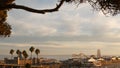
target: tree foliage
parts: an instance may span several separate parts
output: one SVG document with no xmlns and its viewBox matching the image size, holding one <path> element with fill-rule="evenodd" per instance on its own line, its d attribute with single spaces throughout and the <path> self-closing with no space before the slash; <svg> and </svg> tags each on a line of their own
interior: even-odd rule
<svg viewBox="0 0 120 68">
<path fill-rule="evenodd" d="M 29 50 L 31 53 L 31 60 L 32 58 L 32 54 L 35 48 L 32 46 L 29 48 Z"/>
<path fill-rule="evenodd" d="M 12 59 L 14 51 L 12 48 L 9 53 L 11 54 L 11 59 Z"/>
<path fill-rule="evenodd" d="M 20 57 L 21 51 L 18 49 L 16 52 L 16 53 L 18 56 L 19 57 Z"/>
<path fill-rule="evenodd" d="M 37 63 L 39 63 L 38 60 L 38 55 L 40 52 L 40 50 L 38 49 L 36 49 L 35 52 L 37 56 Z"/>
<path fill-rule="evenodd" d="M 7 36 L 9 37 L 11 33 L 11 26 L 6 22 L 7 12 L 6 10 L 1 10 L 0 13 L 0 36 L 8 37 Z"/>
<path fill-rule="evenodd" d="M 5 9 L 0 10 L 0 30 L 0 36 L 9 37 L 11 33 L 11 25 L 10 25 L 6 22 L 7 16 L 7 12 L 10 8 L 6 9 Z M 14 0 L 0 0 L 0 8 L 1 9 L 1 7 L 5 7 L 4 6 L 12 4 Z"/>
<path fill-rule="evenodd" d="M 89 1 L 93 8 L 97 10 L 101 10 L 104 14 L 110 14 L 114 16 L 115 15 L 119 14 L 120 12 L 120 0 L 91 0 Z"/>
<path fill-rule="evenodd" d="M 25 63 L 25 68 L 31 68 L 31 64 L 27 63 L 26 65 Z"/>
<path fill-rule="evenodd" d="M 25 59 L 25 61 L 28 57 L 28 55 L 26 51 L 24 50 L 22 53 Z"/>
<path fill-rule="evenodd" d="M 35 50 L 36 55 L 38 55 L 40 52 L 40 50 L 38 49 Z"/>
<path fill-rule="evenodd" d="M 6 22 L 7 16 L 7 12 L 12 9 L 20 9 L 31 12 L 36 13 L 42 14 L 54 12 L 58 11 L 61 6 L 62 6 L 64 2 L 69 3 L 73 3 L 78 4 L 83 3 L 85 2 L 90 4 L 93 8 L 97 10 L 101 10 L 104 14 L 109 14 L 114 16 L 115 15 L 119 14 L 120 12 L 120 0 L 57 0 L 59 1 L 58 5 L 57 3 L 55 8 L 47 9 L 35 9 L 27 6 L 21 5 L 17 5 L 14 3 L 12 3 L 16 0 L 0 0 L 0 36 L 7 37 L 9 37 L 11 33 L 11 25 L 10 25 Z"/>
</svg>

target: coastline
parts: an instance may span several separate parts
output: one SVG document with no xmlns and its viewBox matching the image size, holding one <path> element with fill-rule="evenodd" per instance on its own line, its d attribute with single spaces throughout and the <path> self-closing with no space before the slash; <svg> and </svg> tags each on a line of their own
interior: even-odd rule
<svg viewBox="0 0 120 68">
<path fill-rule="evenodd" d="M 68 59 L 72 57 L 71 55 L 40 55 L 39 57 L 43 58 L 47 58 L 50 59 L 48 58 L 52 59 L 63 60 L 64 60 Z M 11 55 L 0 55 L 0 60 L 3 60 L 5 58 L 11 58 Z M 35 57 L 37 56 L 32 56 Z M 15 56 L 16 56 L 16 55 L 15 54 Z"/>
</svg>

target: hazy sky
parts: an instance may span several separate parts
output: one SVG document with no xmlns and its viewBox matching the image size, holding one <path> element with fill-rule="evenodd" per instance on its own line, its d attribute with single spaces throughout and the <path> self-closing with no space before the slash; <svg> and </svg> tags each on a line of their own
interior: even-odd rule
<svg viewBox="0 0 120 68">
<path fill-rule="evenodd" d="M 51 55 L 76 54 L 83 52 L 82 53 L 91 55 L 92 54 L 96 54 L 97 49 L 101 49 L 102 54 L 113 55 L 120 55 L 119 50 L 120 52 L 120 15 L 114 16 L 115 17 L 109 16 L 109 17 L 102 14 L 102 12 L 95 11 L 91 8 L 89 4 L 82 4 L 77 7 L 77 5 L 73 4 L 69 4 L 65 3 L 58 12 L 43 14 L 45 15 L 33 13 L 24 11 L 25 10 L 13 10 L 9 11 L 8 20 L 7 20 L 12 27 L 12 32 L 11 37 L 7 38 L 1 38 L 0 41 L 0 46 L 1 44 L 0 50 L 0 54 L 9 54 L 9 50 L 12 49 L 16 50 L 19 49 L 22 51 L 22 50 L 26 49 L 29 53 L 31 52 L 28 51 L 29 47 L 33 46 L 40 49 L 42 55 Z M 51 8 L 55 7 L 57 0 L 16 0 L 17 5 L 18 4 L 22 4 L 35 8 L 40 9 L 47 8 Z"/>
</svg>

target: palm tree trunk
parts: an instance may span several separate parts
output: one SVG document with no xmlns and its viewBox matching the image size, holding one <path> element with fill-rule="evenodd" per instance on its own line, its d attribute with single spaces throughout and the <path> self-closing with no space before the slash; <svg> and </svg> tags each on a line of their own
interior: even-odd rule
<svg viewBox="0 0 120 68">
<path fill-rule="evenodd" d="M 31 54 L 31 59 L 30 57 L 31 62 L 30 62 L 32 65 L 32 51 Z"/>
<path fill-rule="evenodd" d="M 11 55 L 11 60 L 12 58 L 12 53 Z"/>
<path fill-rule="evenodd" d="M 32 51 L 31 53 L 31 60 L 32 58 Z"/>
<path fill-rule="evenodd" d="M 13 59 L 13 53 L 11 56 L 11 59 Z"/>
<path fill-rule="evenodd" d="M 38 53 L 37 55 L 37 65 L 38 63 Z"/>
<path fill-rule="evenodd" d="M 26 57 L 24 60 L 24 66 L 26 63 Z"/>
</svg>

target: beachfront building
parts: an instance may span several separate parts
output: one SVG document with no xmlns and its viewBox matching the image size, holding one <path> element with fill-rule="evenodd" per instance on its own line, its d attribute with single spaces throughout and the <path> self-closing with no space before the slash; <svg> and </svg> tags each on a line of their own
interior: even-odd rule
<svg viewBox="0 0 120 68">
<path fill-rule="evenodd" d="M 21 59 L 18 57 L 14 57 L 14 59 L 11 59 L 5 58 L 4 61 L 5 64 L 14 64 L 23 65 L 29 63 L 27 64 L 32 64 L 32 60 L 28 59 L 24 60 L 26 59 Z"/>
<path fill-rule="evenodd" d="M 41 59 L 34 58 L 31 60 L 32 59 L 28 59 L 24 60 L 26 59 L 21 59 L 18 57 L 14 57 L 14 59 L 10 59 L 6 58 L 4 60 L 4 64 L 0 64 L 0 68 L 25 68 L 26 63 L 27 64 L 30 64 L 31 66 L 31 68 L 60 68 L 61 64 L 60 62 L 55 59 L 39 58 Z"/>
</svg>

